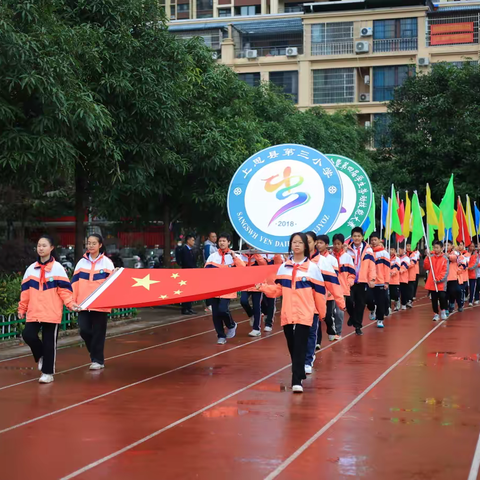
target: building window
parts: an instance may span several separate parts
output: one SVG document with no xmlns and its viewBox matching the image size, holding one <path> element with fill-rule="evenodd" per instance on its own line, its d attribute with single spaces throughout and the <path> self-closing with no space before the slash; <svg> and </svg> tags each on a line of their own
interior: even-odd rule
<svg viewBox="0 0 480 480">
<path fill-rule="evenodd" d="M 260 73 L 256 72 L 257 73 L 242 73 L 238 74 L 239 79 L 243 81 L 249 85 L 249 86 L 254 87 L 258 86 L 260 83 Z"/>
<path fill-rule="evenodd" d="M 385 20 L 374 21 L 373 25 L 374 29 L 373 42 L 373 52 L 384 52 L 401 51 L 418 50 L 418 22 L 416 18 L 405 18 L 407 19 Z"/>
<path fill-rule="evenodd" d="M 170 18 L 171 20 L 175 20 L 176 16 L 176 10 L 175 5 L 171 5 L 170 8 Z"/>
<path fill-rule="evenodd" d="M 261 5 L 254 5 L 252 6 L 247 6 L 235 7 L 235 15 L 240 16 L 252 16 L 257 15 L 261 13 Z"/>
<path fill-rule="evenodd" d="M 312 55 L 338 55 L 353 54 L 353 22 L 339 22 L 337 23 L 325 23 L 312 25 L 311 42 L 312 40 Z"/>
<path fill-rule="evenodd" d="M 473 15 L 442 17 L 435 16 L 427 19 L 428 24 L 427 29 L 427 46 L 445 46 L 463 44 L 478 44 L 479 19 L 477 14 Z"/>
<path fill-rule="evenodd" d="M 231 15 L 231 8 L 221 8 L 223 9 L 219 9 L 218 12 L 219 17 L 230 17 Z"/>
<path fill-rule="evenodd" d="M 414 68 L 404 65 L 401 66 L 373 67 L 373 101 L 388 101 L 393 99 L 394 89 L 397 87 L 401 86 L 406 79 L 414 74 Z"/>
<path fill-rule="evenodd" d="M 189 10 L 189 4 L 178 4 L 177 6 L 177 10 L 179 13 L 182 12 L 188 12 Z"/>
<path fill-rule="evenodd" d="M 355 72 L 354 68 L 340 68 L 336 69 L 331 69 L 313 70 L 313 104 L 353 103 L 355 98 L 355 79 L 354 81 Z"/>
<path fill-rule="evenodd" d="M 303 12 L 303 3 L 285 3 L 284 12 L 287 13 L 292 13 Z"/>
<path fill-rule="evenodd" d="M 186 40 L 196 37 L 202 38 L 206 46 L 213 50 L 220 51 L 221 49 L 221 44 L 223 39 L 224 31 L 217 29 L 210 30 L 198 30 L 177 32 L 173 32 L 178 38 Z"/>
<path fill-rule="evenodd" d="M 213 0 L 196 0 L 197 14 L 197 18 L 212 18 L 213 16 Z"/>
<path fill-rule="evenodd" d="M 284 94 L 291 95 L 293 101 L 296 105 L 298 102 L 298 71 L 287 71 L 285 72 L 271 72 L 269 78 L 270 82 L 281 88 Z"/>
<path fill-rule="evenodd" d="M 374 114 L 374 126 L 374 134 L 373 138 L 374 142 L 374 146 L 376 149 L 383 148 L 390 148 L 392 144 L 389 129 L 390 118 L 388 114 Z"/>
</svg>

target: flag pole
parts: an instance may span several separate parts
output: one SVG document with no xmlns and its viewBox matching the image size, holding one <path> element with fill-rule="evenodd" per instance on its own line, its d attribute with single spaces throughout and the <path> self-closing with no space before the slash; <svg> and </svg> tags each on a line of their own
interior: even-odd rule
<svg viewBox="0 0 480 480">
<path fill-rule="evenodd" d="M 380 238 L 383 239 L 383 198 L 384 198 L 382 194 L 381 199 L 381 209 L 380 214 L 381 212 L 380 221 Z"/>
<path fill-rule="evenodd" d="M 389 244 L 389 250 L 391 246 L 392 227 L 393 213 L 393 200 L 394 186 L 392 182 L 391 189 L 391 195 L 390 208 L 389 227 L 389 240 L 388 238 Z M 398 245 L 397 247 L 397 252 L 398 250 Z"/>
<path fill-rule="evenodd" d="M 464 244 L 466 243 L 465 239 L 464 224 L 466 222 L 462 221 L 462 237 Z M 457 204 L 457 213 L 458 211 L 459 206 L 462 206 L 462 211 L 463 209 L 463 205 L 461 205 L 461 201 L 460 195 L 459 197 L 458 195 Z M 452 230 L 452 240 L 453 238 L 453 228 Z M 466 221 L 466 217 L 464 214 L 465 219 Z M 458 201 L 460 204 L 460 205 L 458 205 Z"/>
<path fill-rule="evenodd" d="M 427 256 L 428 256 L 431 269 L 432 276 L 434 281 L 435 287 L 436 292 L 438 292 L 438 288 L 434 271 L 433 264 L 431 260 L 431 258 L 430 249 L 428 243 L 428 239 L 427 241 L 427 247 L 426 252 L 427 250 Z M 422 218 L 421 220 L 424 238 L 427 239 L 427 237 L 424 223 Z M 414 191 L 414 194 L 418 195 L 417 191 Z"/>
<path fill-rule="evenodd" d="M 478 247 L 479 239 L 479 235 L 477 230 L 477 226 L 475 225 L 476 234 L 477 240 L 477 245 Z M 476 210 L 475 211 L 476 206 L 476 201 L 474 201 L 474 213 Z M 474 219 L 474 223 L 476 223 L 475 221 Z"/>
</svg>

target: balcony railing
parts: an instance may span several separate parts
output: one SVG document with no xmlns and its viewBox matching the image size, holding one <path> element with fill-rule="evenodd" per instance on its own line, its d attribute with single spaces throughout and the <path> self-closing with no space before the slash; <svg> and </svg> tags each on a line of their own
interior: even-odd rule
<svg viewBox="0 0 480 480">
<path fill-rule="evenodd" d="M 418 38 L 397 38 L 393 39 L 379 39 L 373 40 L 373 53 L 382 52 L 410 51 L 414 51 L 418 50 Z"/>
<path fill-rule="evenodd" d="M 299 55 L 303 54 L 303 44 L 292 44 L 294 45 L 276 46 L 265 46 L 259 47 L 251 46 L 247 48 L 242 48 L 236 49 L 236 58 L 247 58 L 247 50 L 257 50 L 257 57 L 269 57 L 286 55 L 287 49 L 292 48 L 297 48 Z"/>
<path fill-rule="evenodd" d="M 324 43 L 312 43 L 312 55 L 317 56 L 325 56 L 348 55 L 352 55 L 354 51 L 354 45 L 353 40 L 348 42 Z"/>
</svg>

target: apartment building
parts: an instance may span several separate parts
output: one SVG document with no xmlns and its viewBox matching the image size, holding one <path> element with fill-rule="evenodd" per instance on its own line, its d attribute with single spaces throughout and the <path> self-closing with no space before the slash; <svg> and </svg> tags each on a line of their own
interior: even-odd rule
<svg viewBox="0 0 480 480">
<path fill-rule="evenodd" d="M 467 61 L 479 62 L 479 33 L 480 0 L 447 1 L 415 0 L 327 0 L 310 3 L 288 2 L 284 0 L 176 0 L 178 3 L 166 3 L 166 10 L 171 12 L 172 18 L 168 30 L 181 38 L 202 37 L 220 63 L 228 65 L 248 84 L 255 85 L 262 81 L 271 81 L 292 96 L 299 109 L 305 109 L 320 105 L 330 112 L 346 108 L 356 108 L 359 112 L 359 122 L 368 127 L 373 121 L 381 123 L 387 110 L 386 102 L 392 98 L 394 89 L 409 76 L 429 69 L 433 63 L 448 62 L 458 66 Z"/>
</svg>

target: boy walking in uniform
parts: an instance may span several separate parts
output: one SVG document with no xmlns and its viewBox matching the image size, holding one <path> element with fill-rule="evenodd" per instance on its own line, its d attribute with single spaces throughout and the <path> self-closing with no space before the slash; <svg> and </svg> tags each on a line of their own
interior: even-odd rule
<svg viewBox="0 0 480 480">
<path fill-rule="evenodd" d="M 443 252 L 443 243 L 439 241 L 435 241 L 433 247 L 434 252 L 431 256 L 427 245 L 427 253 L 428 255 L 424 262 L 424 269 L 429 272 L 426 284 L 426 289 L 430 292 L 431 296 L 432 306 L 434 314 L 433 321 L 438 321 L 440 318 L 445 321 L 448 317 L 447 312 L 447 279 L 449 272 L 449 260 Z M 438 306 L 439 302 L 441 311 L 439 316 L 439 310 Z"/>
</svg>

